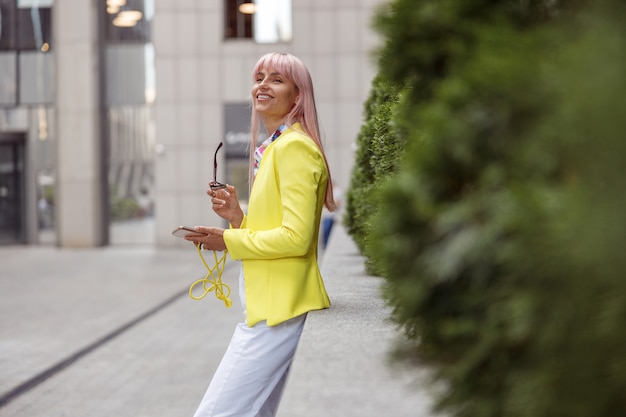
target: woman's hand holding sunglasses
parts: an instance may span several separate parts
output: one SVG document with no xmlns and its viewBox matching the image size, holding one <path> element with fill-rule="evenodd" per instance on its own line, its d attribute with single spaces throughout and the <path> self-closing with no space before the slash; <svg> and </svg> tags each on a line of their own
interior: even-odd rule
<svg viewBox="0 0 626 417">
<path fill-rule="evenodd" d="M 213 181 L 209 182 L 209 189 L 207 190 L 207 194 L 212 197 L 212 208 L 219 216 L 228 221 L 233 227 L 238 228 L 243 220 L 244 215 L 239 203 L 236 192 L 235 187 L 217 181 L 217 154 L 224 144 L 220 142 L 214 154 L 213 169 Z"/>
<path fill-rule="evenodd" d="M 240 205 L 238 199 L 235 187 L 227 184 L 224 188 L 216 190 L 209 187 L 207 194 L 211 196 L 212 208 L 216 214 L 229 222 L 233 227 L 238 228 L 243 220 L 244 215 Z"/>
</svg>

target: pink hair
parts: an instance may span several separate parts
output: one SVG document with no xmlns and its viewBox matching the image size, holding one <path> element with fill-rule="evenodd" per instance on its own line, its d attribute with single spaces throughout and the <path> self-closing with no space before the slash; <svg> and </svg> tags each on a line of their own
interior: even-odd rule
<svg viewBox="0 0 626 417">
<path fill-rule="evenodd" d="M 333 196 L 332 180 L 320 134 L 312 80 L 309 72 L 305 65 L 295 56 L 285 53 L 269 53 L 260 58 L 253 71 L 253 80 L 257 79 L 256 74 L 265 68 L 280 73 L 289 81 L 294 83 L 299 92 L 298 100 L 292 109 L 285 117 L 284 123 L 289 126 L 296 122 L 300 123 L 304 131 L 316 144 L 322 153 L 328 173 L 327 187 L 324 204 L 329 210 L 333 211 L 337 208 Z M 253 107 L 251 121 L 251 161 L 260 131 L 261 116 Z"/>
</svg>

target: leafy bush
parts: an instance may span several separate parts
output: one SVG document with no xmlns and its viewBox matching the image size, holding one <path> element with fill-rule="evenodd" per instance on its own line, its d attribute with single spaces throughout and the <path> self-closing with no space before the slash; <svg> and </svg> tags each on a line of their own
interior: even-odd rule
<svg viewBox="0 0 626 417">
<path fill-rule="evenodd" d="M 141 212 L 141 208 L 138 202 L 134 197 L 121 195 L 118 191 L 117 187 L 111 186 L 109 194 L 111 199 L 110 204 L 110 210 L 111 220 L 117 221 L 128 220 L 137 217 Z"/>
<path fill-rule="evenodd" d="M 431 366 L 448 388 L 439 398 L 439 407 L 456 416 L 486 417 L 499 416 L 540 417 L 621 415 L 626 409 L 626 354 L 621 348 L 626 342 L 621 328 L 626 319 L 626 284 L 619 273 L 626 267 L 620 240 L 626 228 L 623 212 L 626 184 L 624 103 L 626 63 L 625 7 L 617 1 L 599 1 L 598 14 L 583 2 L 454 0 L 396 0 L 381 12 L 377 26 L 387 39 L 380 61 L 381 77 L 403 88 L 402 102 L 380 115 L 392 121 L 375 120 L 372 110 L 359 138 L 359 153 L 353 179 L 352 226 L 361 220 L 364 227 L 352 236 L 387 280 L 385 297 L 393 309 L 393 317 L 414 344 L 405 353 Z M 394 126 L 387 135 L 402 133 L 402 166 L 390 176 L 376 174 L 382 163 L 372 163 L 375 138 L 373 126 Z M 394 140 L 386 137 L 384 143 L 393 146 Z"/>
<path fill-rule="evenodd" d="M 356 161 L 352 173 L 350 189 L 347 194 L 346 214 L 343 220 L 348 232 L 354 239 L 361 252 L 368 253 L 368 237 L 372 230 L 371 218 L 376 212 L 377 206 L 373 200 L 374 190 L 378 189 L 381 183 L 392 177 L 397 170 L 400 156 L 404 148 L 401 134 L 392 126 L 392 116 L 399 104 L 401 97 L 401 89 L 396 87 L 381 76 L 377 76 L 373 81 L 370 95 L 365 105 L 366 122 L 361 128 L 357 141 Z M 379 273 L 374 265 L 369 264 L 370 273 Z"/>
</svg>

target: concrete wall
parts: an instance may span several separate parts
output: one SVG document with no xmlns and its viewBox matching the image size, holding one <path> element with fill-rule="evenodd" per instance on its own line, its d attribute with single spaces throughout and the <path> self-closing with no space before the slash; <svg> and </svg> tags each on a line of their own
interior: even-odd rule
<svg viewBox="0 0 626 417">
<path fill-rule="evenodd" d="M 56 0 L 54 5 L 53 22 L 56 64 L 56 123 L 58 143 L 57 148 L 56 218 L 57 240 L 58 246 L 71 247 L 99 246 L 106 243 L 106 232 L 103 212 L 106 204 L 103 198 L 103 173 L 101 169 L 103 158 L 100 123 L 100 73 L 102 69 L 98 36 L 97 1 Z"/>
</svg>

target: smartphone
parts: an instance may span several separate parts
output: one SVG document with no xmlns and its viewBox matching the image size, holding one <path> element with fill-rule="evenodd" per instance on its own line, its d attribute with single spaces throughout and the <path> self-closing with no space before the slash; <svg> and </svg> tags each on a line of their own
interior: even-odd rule
<svg viewBox="0 0 626 417">
<path fill-rule="evenodd" d="M 199 232 L 195 230 L 191 227 L 185 226 L 180 226 L 178 227 L 172 231 L 172 235 L 178 237 L 184 238 L 186 235 L 191 234 L 196 234 L 205 235 L 205 233 Z"/>
</svg>

